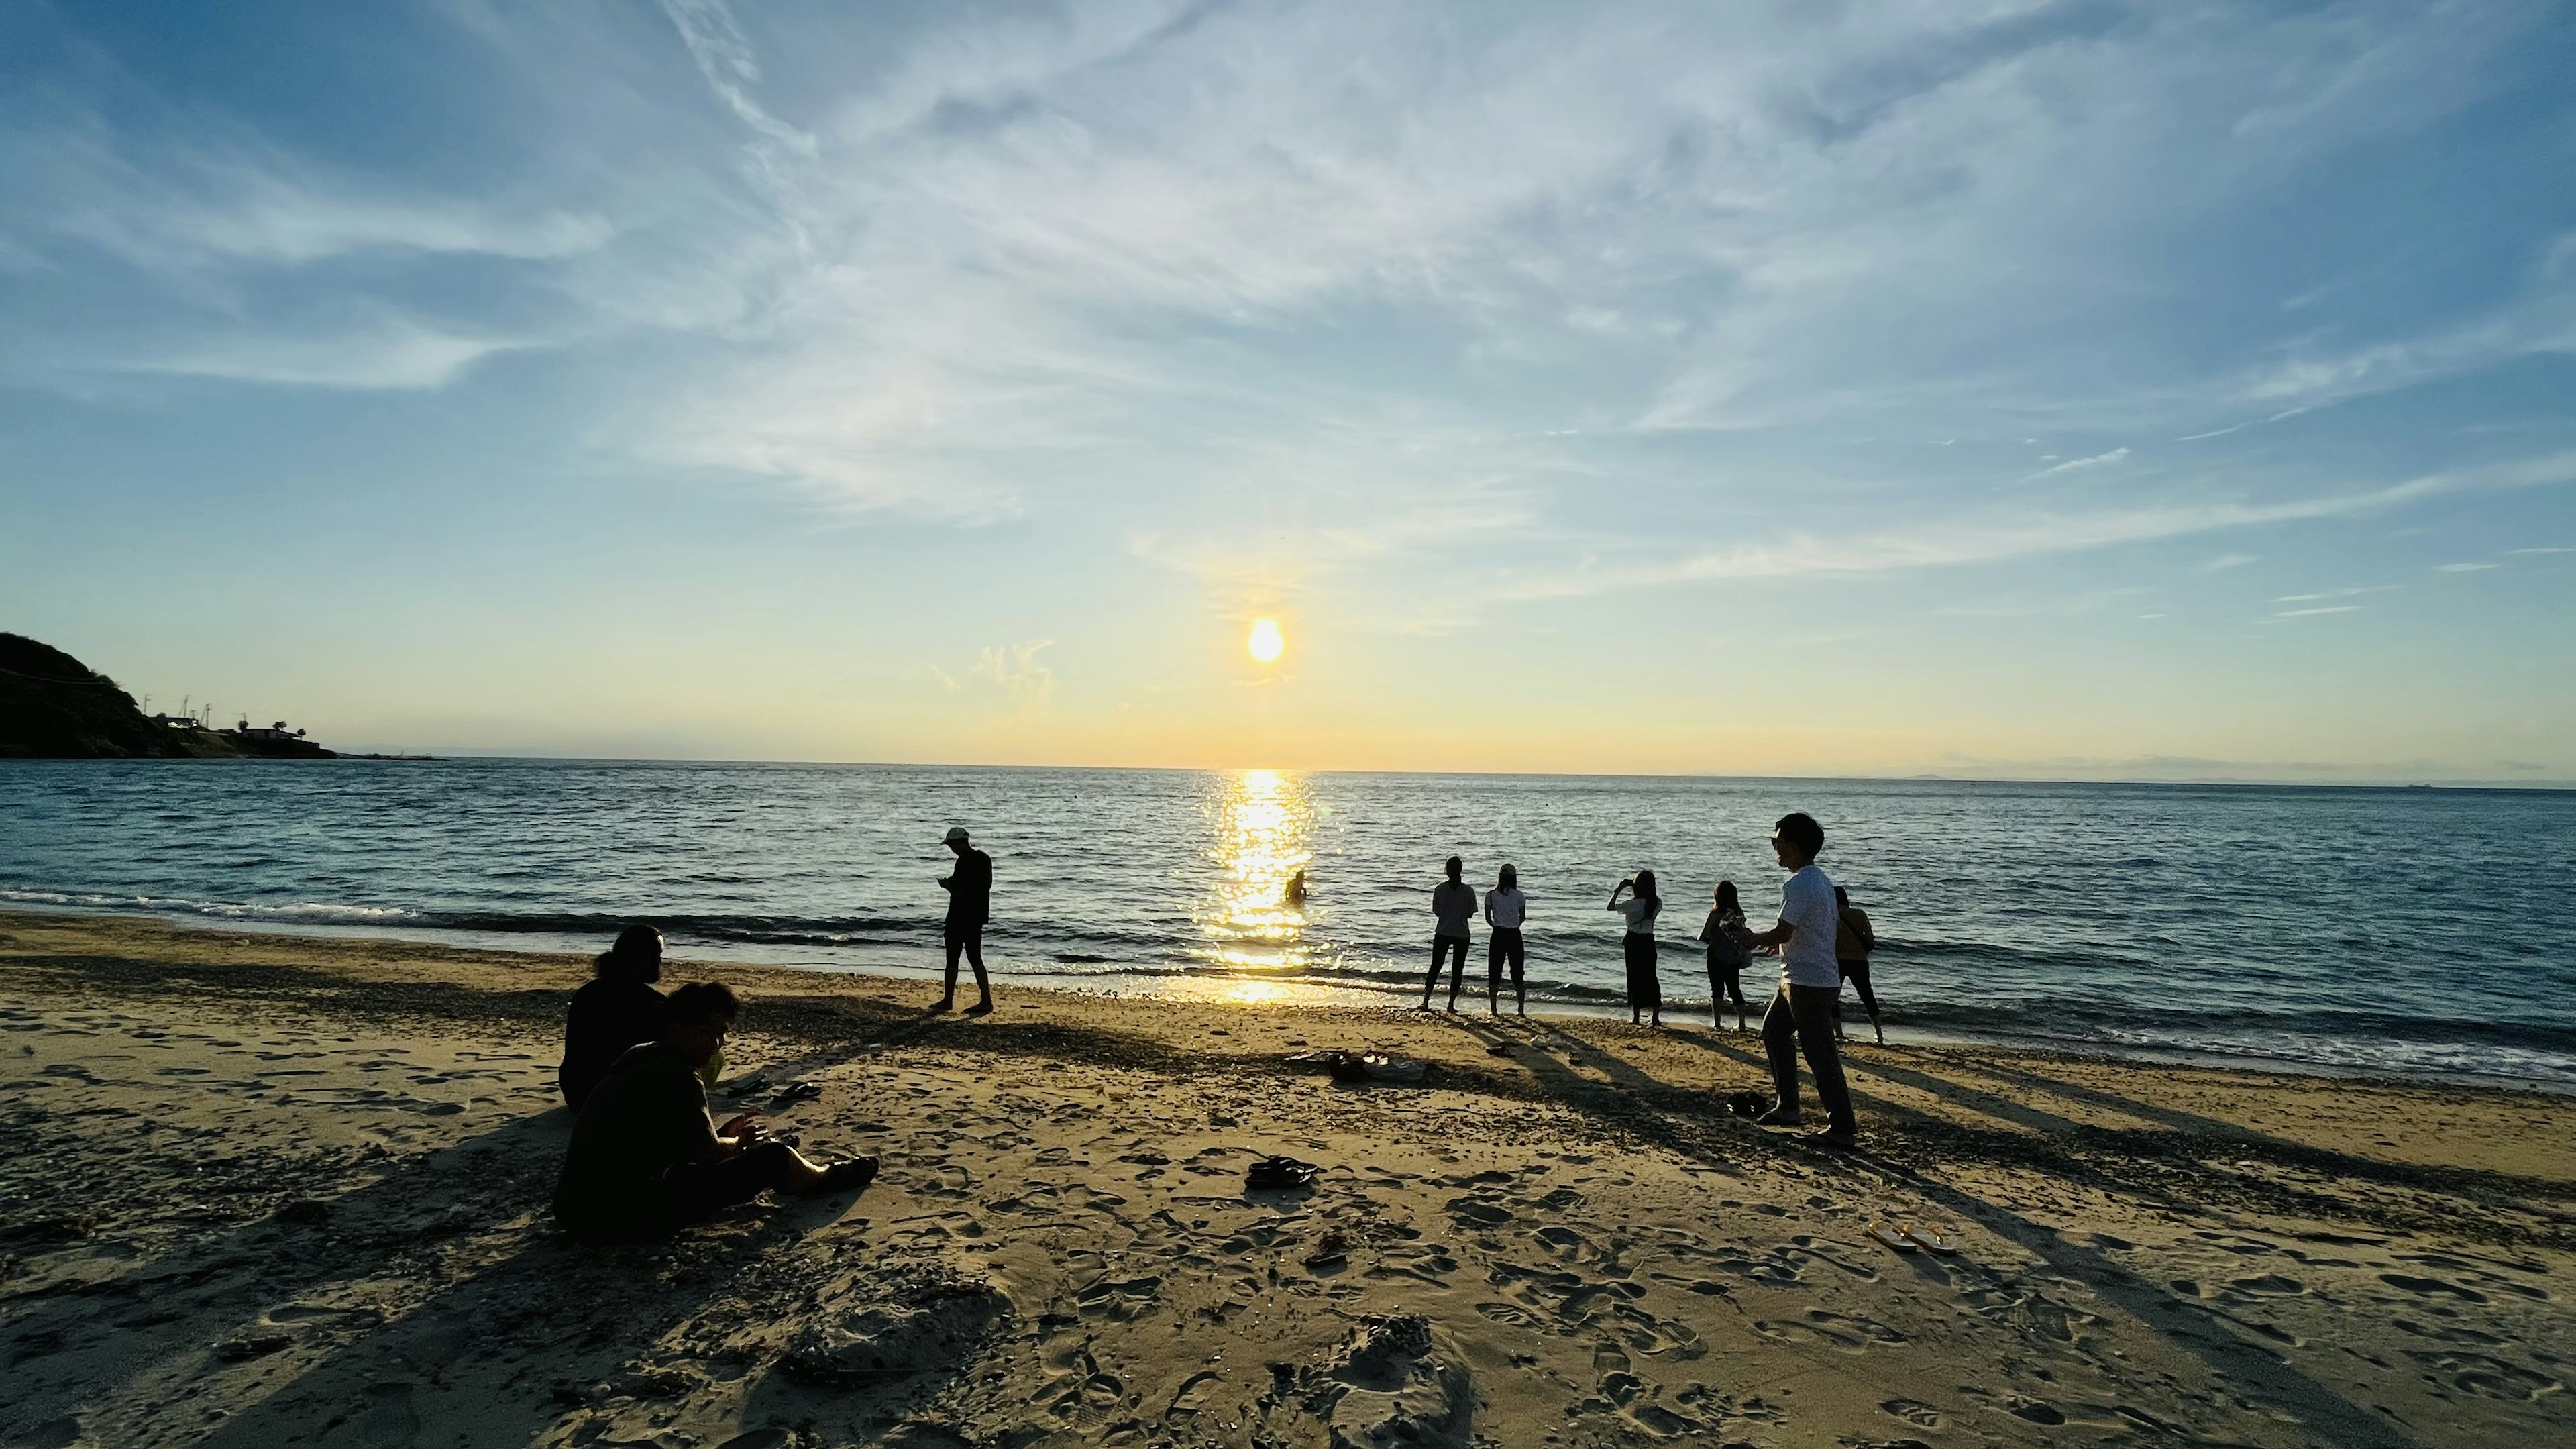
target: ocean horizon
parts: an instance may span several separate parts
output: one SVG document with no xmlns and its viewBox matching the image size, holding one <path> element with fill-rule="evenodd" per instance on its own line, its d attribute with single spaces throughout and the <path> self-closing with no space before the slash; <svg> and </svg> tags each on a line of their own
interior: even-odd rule
<svg viewBox="0 0 2576 1449">
<path fill-rule="evenodd" d="M 1427 894 L 1454 850 L 1480 890 L 1510 860 L 1531 897 L 1529 985 L 1532 1009 L 1623 1012 L 1618 920 L 1603 909 L 1611 884 L 1641 867 L 1657 870 L 1668 905 L 1659 932 L 1668 1017 L 1704 1020 L 1709 989 L 1697 933 L 1715 880 L 1734 879 L 1755 922 L 1766 921 L 1782 879 L 1763 842 L 1777 815 L 1803 808 L 1826 823 L 1825 867 L 1877 924 L 1876 985 L 1892 1036 L 2265 1062 L 2324 1071 L 2481 1078 L 2576 1090 L 2576 795 L 2548 787 L 1513 774 L 550 760 L 487 756 L 399 762 L 0 762 L 0 907 L 148 913 L 242 928 L 591 952 L 631 920 L 660 925 L 678 958 L 915 975 L 937 970 L 944 828 L 963 823 L 997 859 L 988 957 L 1002 981 L 1176 998 L 1397 1004 L 1419 999 L 1432 931 Z M 1462 1007 L 1483 1011 L 1484 929 L 1479 925 Z M 1777 968 L 1759 960 L 1743 978 L 1758 1013 Z M 1310 879 L 1302 910 L 1281 895 L 1294 870 Z"/>
</svg>

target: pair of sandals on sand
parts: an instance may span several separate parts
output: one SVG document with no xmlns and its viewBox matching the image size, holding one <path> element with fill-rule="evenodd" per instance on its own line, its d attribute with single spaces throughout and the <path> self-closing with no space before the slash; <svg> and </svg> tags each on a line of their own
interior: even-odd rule
<svg viewBox="0 0 2576 1449">
<path fill-rule="evenodd" d="M 1870 1236 L 1897 1252 L 1910 1253 L 1921 1249 L 1940 1256 L 1954 1255 L 1960 1250 L 1956 1237 L 1909 1222 L 1874 1219 L 1866 1226 Z"/>
</svg>

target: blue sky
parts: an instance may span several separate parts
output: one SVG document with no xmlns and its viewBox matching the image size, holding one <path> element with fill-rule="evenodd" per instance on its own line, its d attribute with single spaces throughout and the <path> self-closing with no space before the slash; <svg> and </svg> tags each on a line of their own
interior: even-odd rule
<svg viewBox="0 0 2576 1449">
<path fill-rule="evenodd" d="M 0 35 L 0 624 L 67 647 L 159 704 L 188 695 L 354 746 L 665 756 L 1340 767 L 2344 779 L 2576 780 L 2576 14 L 2549 4 L 1009 5 L 849 6 L 670 4 L 9 7 Z M 1289 651 L 1263 666 L 1242 648 L 1254 617 L 1279 619 Z"/>
</svg>

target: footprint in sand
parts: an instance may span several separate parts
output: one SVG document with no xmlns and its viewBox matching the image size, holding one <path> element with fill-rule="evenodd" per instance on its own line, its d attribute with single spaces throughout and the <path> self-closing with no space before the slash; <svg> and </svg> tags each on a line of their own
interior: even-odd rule
<svg viewBox="0 0 2576 1449">
<path fill-rule="evenodd" d="M 2410 1350 L 2406 1356 L 2427 1367 L 2426 1377 L 2437 1384 L 2446 1381 L 2459 1391 L 2475 1397 L 2509 1401 L 2531 1401 L 2563 1388 L 2561 1381 L 2490 1355 L 2467 1352 L 2434 1352 Z"/>
<path fill-rule="evenodd" d="M 1804 1320 L 1759 1320 L 1754 1325 L 1756 1331 L 1785 1342 L 1828 1346 L 1855 1353 L 1865 1352 L 1871 1344 L 1891 1345 L 1908 1342 L 1906 1336 L 1892 1327 L 1869 1319 L 1817 1309 L 1809 1309 Z"/>
<path fill-rule="evenodd" d="M 2484 1304 L 2490 1301 L 2483 1293 L 2445 1280 L 2392 1273 L 2378 1274 L 2379 1281 L 2420 1297 L 2447 1296 L 2470 1304 Z"/>
<path fill-rule="evenodd" d="M 1884 1402 L 1879 1406 L 1883 1412 L 1917 1427 L 1932 1429 L 1940 1427 L 1942 1420 L 1940 1413 L 1930 1405 L 1904 1398 L 1896 1398 Z"/>
<path fill-rule="evenodd" d="M 1452 1217 L 1467 1225 L 1478 1228 L 1495 1228 L 1512 1221 L 1515 1215 L 1507 1208 L 1489 1201 L 1470 1197 L 1452 1200 L 1443 1209 Z"/>
<path fill-rule="evenodd" d="M 1160 1276 L 1145 1276 L 1121 1280 L 1103 1277 L 1075 1291 L 1075 1302 L 1082 1312 L 1120 1322 L 1130 1321 L 1152 1310 L 1158 1302 L 1161 1280 Z"/>
</svg>

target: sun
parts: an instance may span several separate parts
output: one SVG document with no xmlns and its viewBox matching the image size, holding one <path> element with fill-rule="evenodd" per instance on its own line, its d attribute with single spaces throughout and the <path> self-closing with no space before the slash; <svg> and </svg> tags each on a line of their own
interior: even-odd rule
<svg viewBox="0 0 2576 1449">
<path fill-rule="evenodd" d="M 1284 651 L 1285 641 L 1278 623 L 1274 619 L 1262 618 L 1254 621 L 1247 642 L 1247 648 L 1254 659 L 1265 664 L 1277 660 Z"/>
</svg>

